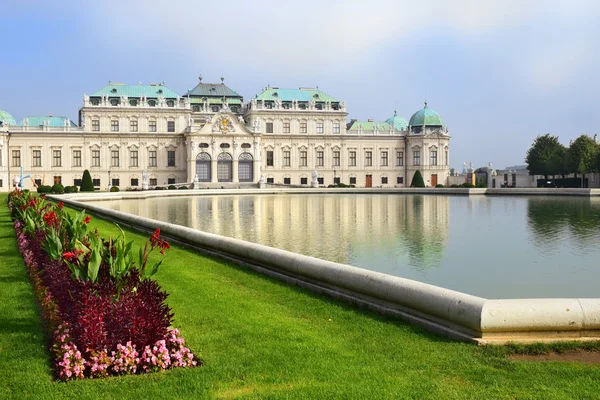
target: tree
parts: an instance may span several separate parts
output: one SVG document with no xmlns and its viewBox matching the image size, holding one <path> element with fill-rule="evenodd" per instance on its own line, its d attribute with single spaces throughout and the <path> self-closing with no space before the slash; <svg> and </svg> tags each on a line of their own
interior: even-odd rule
<svg viewBox="0 0 600 400">
<path fill-rule="evenodd" d="M 425 184 L 422 176 L 419 170 L 417 170 L 414 175 L 410 186 L 413 187 L 425 187 Z"/>
<path fill-rule="evenodd" d="M 94 187 L 92 179 L 89 170 L 86 169 L 83 174 L 80 189 L 81 192 L 92 192 L 94 191 Z"/>
<path fill-rule="evenodd" d="M 582 174 L 582 184 L 586 173 L 597 171 L 597 159 L 599 151 L 598 144 L 590 137 L 584 134 L 580 136 L 574 141 L 573 141 L 568 150 L 568 167 L 571 172 Z"/>
<path fill-rule="evenodd" d="M 543 175 L 547 179 L 548 175 L 553 175 L 550 159 L 552 159 L 553 155 L 561 152 L 564 147 L 559 142 L 557 136 L 551 136 L 550 133 L 542 136 L 538 136 L 534 141 L 531 147 L 527 152 L 525 160 L 530 175 Z M 559 156 L 555 156 L 556 159 Z"/>
<path fill-rule="evenodd" d="M 551 154 L 548 161 L 549 169 L 549 174 L 553 175 L 553 177 L 556 175 L 560 175 L 563 177 L 569 173 L 567 152 L 567 148 L 561 145 Z"/>
</svg>

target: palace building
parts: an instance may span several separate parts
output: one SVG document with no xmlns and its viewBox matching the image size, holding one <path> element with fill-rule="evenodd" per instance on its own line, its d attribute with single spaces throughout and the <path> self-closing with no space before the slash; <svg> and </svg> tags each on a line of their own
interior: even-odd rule
<svg viewBox="0 0 600 400">
<path fill-rule="evenodd" d="M 96 189 L 103 190 L 116 185 L 122 190 L 142 190 L 142 176 L 146 176 L 150 187 L 191 183 L 196 187 L 251 187 L 260 183 L 310 187 L 315 173 L 319 186 L 342 183 L 359 187 L 408 187 L 416 171 L 420 171 L 427 186 L 446 185 L 449 174 L 449 132 L 439 115 L 427 106 L 414 113 L 408 122 L 395 113 L 384 122 L 347 120 L 346 103 L 314 88 L 287 89 L 269 86 L 248 101 L 223 83 L 205 83 L 201 81 L 192 89 L 181 95 L 161 84 L 131 85 L 112 82 L 96 92 L 84 96 L 78 123 L 62 116 L 28 116 L 17 122 L 8 112 L 0 111 L 0 191 L 10 191 L 15 176 L 30 175 L 23 187 L 31 189 L 40 184 L 79 185 L 85 169 L 89 169 Z"/>
</svg>

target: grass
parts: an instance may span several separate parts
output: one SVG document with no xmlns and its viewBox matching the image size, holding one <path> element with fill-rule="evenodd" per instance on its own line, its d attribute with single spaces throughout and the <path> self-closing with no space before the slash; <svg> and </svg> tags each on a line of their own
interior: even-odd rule
<svg viewBox="0 0 600 400">
<path fill-rule="evenodd" d="M 546 399 L 597 398 L 600 365 L 511 361 L 504 356 L 508 353 L 526 351 L 520 347 L 487 349 L 468 344 L 454 342 L 397 321 L 351 307 L 259 275 L 240 267 L 173 245 L 157 278 L 170 295 L 168 301 L 175 313 L 175 323 L 194 352 L 203 358 L 206 365 L 200 368 L 174 370 L 164 373 L 62 383 L 53 381 L 47 346 L 6 206 L 6 193 L 0 199 L 0 292 L 3 296 L 0 306 L 0 397 L 26 399 L 95 398 L 221 398 L 376 399 L 380 398 L 483 399 L 541 398 Z M 113 224 L 94 218 L 91 224 L 104 234 L 116 236 L 118 231 Z M 148 237 L 128 231 L 126 236 L 140 246 Z"/>
</svg>

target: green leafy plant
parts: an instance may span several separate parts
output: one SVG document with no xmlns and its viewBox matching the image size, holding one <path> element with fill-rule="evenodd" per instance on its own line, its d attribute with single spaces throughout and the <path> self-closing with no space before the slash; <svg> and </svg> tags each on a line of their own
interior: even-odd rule
<svg viewBox="0 0 600 400">
<path fill-rule="evenodd" d="M 425 184 L 422 175 L 419 170 L 417 170 L 414 175 L 410 186 L 413 187 L 425 187 Z"/>
<path fill-rule="evenodd" d="M 81 192 L 93 192 L 94 190 L 94 186 L 89 170 L 86 169 L 83 174 L 80 189 Z"/>
<path fill-rule="evenodd" d="M 64 187 L 62 184 L 58 183 L 56 184 L 54 184 L 51 189 L 52 193 L 59 194 L 63 194 L 64 192 Z"/>
</svg>

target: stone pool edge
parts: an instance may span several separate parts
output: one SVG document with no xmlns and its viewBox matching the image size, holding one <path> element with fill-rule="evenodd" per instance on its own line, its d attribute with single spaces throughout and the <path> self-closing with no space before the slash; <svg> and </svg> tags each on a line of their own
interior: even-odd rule
<svg viewBox="0 0 600 400">
<path fill-rule="evenodd" d="M 179 242 L 247 266 L 263 274 L 385 314 L 393 315 L 405 321 L 445 335 L 454 339 L 479 343 L 493 343 L 574 340 L 600 340 L 600 299 L 515 299 L 491 300 L 420 282 L 324 260 L 241 240 L 204 232 L 198 230 L 117 211 L 78 201 L 78 197 L 88 202 L 89 196 L 60 196 L 48 195 L 53 199 L 62 201 L 75 208 L 84 209 L 137 230 L 152 232 L 158 227 L 164 235 Z M 115 199 L 115 196 L 103 196 L 104 200 Z"/>
</svg>

